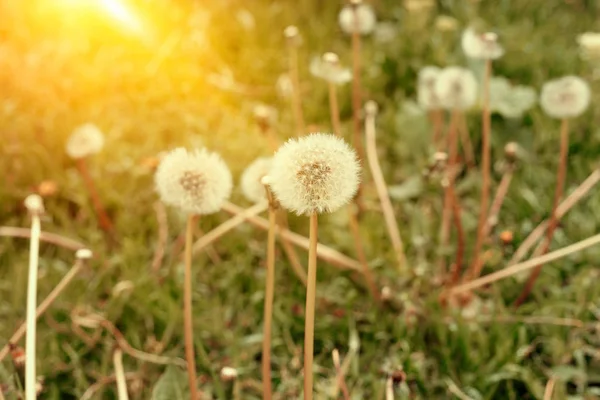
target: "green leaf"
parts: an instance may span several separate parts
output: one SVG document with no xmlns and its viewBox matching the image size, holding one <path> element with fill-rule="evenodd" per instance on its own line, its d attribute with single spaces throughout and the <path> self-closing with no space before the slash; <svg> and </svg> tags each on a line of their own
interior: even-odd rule
<svg viewBox="0 0 600 400">
<path fill-rule="evenodd" d="M 151 400 L 184 400 L 189 396 L 186 396 L 187 389 L 186 386 L 186 378 L 184 372 L 173 366 L 169 366 L 157 382 L 153 389 Z"/>
</svg>

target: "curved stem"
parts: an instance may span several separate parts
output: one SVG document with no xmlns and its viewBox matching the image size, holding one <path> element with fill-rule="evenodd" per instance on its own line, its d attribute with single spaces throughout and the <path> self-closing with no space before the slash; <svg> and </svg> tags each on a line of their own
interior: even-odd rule
<svg viewBox="0 0 600 400">
<path fill-rule="evenodd" d="M 69 271 L 55 287 L 51 292 L 40 304 L 37 308 L 35 314 L 36 319 L 40 317 L 49 307 L 60 294 L 77 275 L 83 267 L 83 261 L 78 259 Z M 0 351 L 0 362 L 4 359 L 9 352 L 11 344 L 16 344 L 23 336 L 27 330 L 27 325 L 22 323 L 8 341 L 8 344 L 3 347 Z"/>
<path fill-rule="evenodd" d="M 325 245 L 318 243 L 316 252 L 318 257 L 328 263 L 341 269 L 345 269 L 360 272 L 361 268 L 360 263 L 353 259 Z M 277 227 L 276 231 L 279 236 L 286 239 L 292 244 L 298 247 L 309 250 L 309 239 L 303 236 L 284 228 Z M 257 216 L 245 217 L 248 222 L 257 227 L 264 230 L 268 230 L 268 222 L 263 218 Z M 225 202 L 222 209 L 226 212 L 232 214 L 237 215 L 245 211 L 238 206 L 229 202 Z"/>
<path fill-rule="evenodd" d="M 192 296 L 192 270 L 191 266 L 192 262 L 193 230 L 196 218 L 190 215 L 187 220 L 186 233 L 185 256 L 184 291 L 184 319 L 185 351 L 187 364 L 188 380 L 191 400 L 197 400 L 198 394 L 196 379 L 196 367 L 194 350 L 193 327 Z"/>
<path fill-rule="evenodd" d="M 375 116 L 372 114 L 368 114 L 366 120 L 366 140 L 367 158 L 373 180 L 377 191 L 389 236 L 397 258 L 399 271 L 403 273 L 407 264 L 406 257 L 404 251 L 404 246 L 398 229 L 398 225 L 388 191 L 378 159 L 376 144 L 376 139 Z"/>
<path fill-rule="evenodd" d="M 117 385 L 118 399 L 121 400 L 128 400 L 128 395 L 124 370 L 122 361 L 122 357 L 123 353 L 120 349 L 116 349 L 113 354 L 113 361 L 115 372 L 115 376 Z"/>
<path fill-rule="evenodd" d="M 600 169 L 597 169 L 591 174 L 557 207 L 557 218 L 561 218 L 576 204 L 600 181 Z M 528 252 L 543 235 L 545 233 L 548 226 L 548 220 L 544 220 L 532 231 L 515 252 L 508 265 L 512 265 L 521 261 Z"/>
<path fill-rule="evenodd" d="M 39 214 L 35 212 L 31 214 L 32 219 L 31 232 L 29 262 L 27 298 L 27 310 L 26 321 L 27 325 L 26 340 L 26 349 L 25 388 L 26 400 L 36 400 L 36 384 L 37 380 L 36 369 L 36 322 L 37 288 L 39 257 L 39 246 L 41 231 L 41 224 Z"/>
<path fill-rule="evenodd" d="M 563 119 L 561 126 L 561 139 L 559 164 L 557 174 L 557 179 L 551 215 L 546 234 L 545 242 L 540 253 L 544 254 L 549 250 L 559 219 L 557 213 L 558 206 L 564 191 L 564 187 L 566 176 L 566 172 L 568 152 L 568 119 Z M 532 272 L 521 293 L 513 305 L 518 308 L 528 297 L 541 271 L 542 265 L 538 265 Z"/>
<path fill-rule="evenodd" d="M 308 270 L 308 282 L 306 295 L 305 318 L 304 356 L 304 400 L 312 400 L 313 396 L 313 374 L 314 340 L 315 301 L 316 292 L 317 259 L 316 254 L 318 238 L 318 213 L 313 213 L 310 217 L 310 222 Z"/>
<path fill-rule="evenodd" d="M 454 222 L 456 227 L 458 240 L 456 256 L 452 277 L 450 281 L 451 285 L 455 284 L 459 281 L 462 268 L 464 254 L 465 242 L 464 231 L 462 227 L 460 206 L 458 198 L 456 194 L 453 186 L 450 186 L 450 194 L 452 207 L 452 211 Z"/>
<path fill-rule="evenodd" d="M 474 277 L 474 273 L 479 264 L 480 253 L 483 246 L 485 225 L 487 220 L 489 199 L 491 163 L 490 144 L 491 117 L 489 105 L 489 89 L 491 74 L 491 60 L 486 60 L 483 95 L 482 130 L 482 183 L 479 218 L 478 221 L 476 245 L 473 251 L 473 258 L 467 278 Z"/>
<path fill-rule="evenodd" d="M 497 281 L 536 267 L 559 259 L 593 246 L 600 244 L 600 234 L 598 234 L 574 244 L 532 259 L 525 262 L 514 265 L 493 273 L 463 284 L 450 290 L 450 294 L 454 295 L 465 292 L 470 291 L 479 287 L 487 285 Z"/>
</svg>

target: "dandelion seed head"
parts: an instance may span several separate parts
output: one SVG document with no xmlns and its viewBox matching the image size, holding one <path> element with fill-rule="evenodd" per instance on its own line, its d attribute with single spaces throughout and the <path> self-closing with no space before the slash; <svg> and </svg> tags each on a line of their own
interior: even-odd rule
<svg viewBox="0 0 600 400">
<path fill-rule="evenodd" d="M 482 34 L 477 32 L 472 28 L 467 28 L 462 35 L 461 42 L 463 50 L 467 56 L 467 57 L 475 59 L 488 59 L 492 60 L 497 59 L 503 56 L 505 52 L 503 47 L 498 42 L 498 35 L 492 32 L 487 32 Z"/>
<path fill-rule="evenodd" d="M 204 149 L 189 151 L 183 148 L 177 148 L 165 155 L 155 173 L 155 184 L 162 201 L 167 204 L 182 209 L 185 213 L 194 214 L 210 214 L 218 211 L 225 200 L 229 198 L 232 188 L 232 178 L 228 167 L 219 155 Z"/>
<path fill-rule="evenodd" d="M 276 153 L 273 159 L 273 164 L 269 174 L 271 181 L 270 187 L 282 206 L 300 215 L 309 215 L 313 213 L 333 212 L 351 200 L 357 190 L 359 182 L 360 167 L 354 150 L 342 139 L 334 135 L 321 133 L 314 133 L 299 139 L 291 139 L 282 146 Z"/>
<path fill-rule="evenodd" d="M 540 97 L 540 104 L 543 109 L 549 116 L 560 119 L 577 117 L 584 113 L 589 106 L 591 99 L 591 91 L 587 82 L 580 78 L 575 76 L 567 76 L 562 78 L 550 81 L 543 85 Z"/>
<path fill-rule="evenodd" d="M 96 153 L 100 152 L 104 145 L 104 137 L 102 132 L 95 124 L 87 123 L 80 126 L 75 129 L 69 138 L 66 144 L 66 153 L 72 158 L 76 159 L 83 158 Z"/>
<path fill-rule="evenodd" d="M 373 9 L 370 5 L 358 2 L 355 4 L 344 6 L 340 12 L 338 17 L 338 21 L 343 32 L 347 34 L 353 34 L 357 29 L 359 34 L 366 35 L 370 34 L 375 28 L 377 20 Z"/>
<path fill-rule="evenodd" d="M 477 82 L 472 72 L 467 69 L 459 67 L 449 67 L 443 69 L 439 74 L 435 86 L 435 91 L 442 107 L 447 109 L 464 110 L 468 109 L 476 103 L 477 97 Z"/>
<path fill-rule="evenodd" d="M 233 380 L 237 379 L 238 375 L 238 373 L 237 369 L 230 367 L 226 367 L 221 368 L 220 375 L 221 379 L 225 382 L 233 381 Z"/>
<path fill-rule="evenodd" d="M 25 198 L 24 203 L 25 206 L 31 214 L 40 214 L 44 212 L 44 208 L 43 199 L 40 195 L 36 194 L 31 194 Z"/>
<path fill-rule="evenodd" d="M 600 33 L 592 32 L 587 32 L 582 34 L 577 37 L 577 44 L 578 42 L 581 57 L 586 60 L 596 60 L 600 59 Z"/>
<path fill-rule="evenodd" d="M 441 70 L 440 68 L 433 66 L 426 66 L 420 70 L 418 75 L 417 96 L 417 101 L 422 108 L 426 110 L 433 110 L 441 108 L 441 105 L 436 92 L 436 82 L 440 74 Z"/>
<path fill-rule="evenodd" d="M 287 40 L 290 45 L 296 45 L 300 44 L 301 40 L 299 30 L 296 26 L 292 25 L 288 26 L 284 29 L 284 36 Z"/>
<path fill-rule="evenodd" d="M 243 195 L 251 202 L 257 203 L 266 199 L 266 193 L 264 185 L 262 181 L 268 174 L 271 168 L 273 161 L 272 157 L 261 157 L 252 162 L 244 171 L 241 177 L 240 184 Z"/>
<path fill-rule="evenodd" d="M 91 250 L 86 248 L 78 249 L 75 255 L 77 259 L 83 260 L 87 260 L 92 258 L 93 256 L 93 254 Z"/>
<path fill-rule="evenodd" d="M 378 111 L 378 107 L 379 108 L 376 102 L 372 100 L 370 100 L 365 103 L 365 113 L 370 116 L 374 116 L 377 115 Z"/>
<path fill-rule="evenodd" d="M 335 84 L 342 85 L 352 80 L 352 71 L 348 68 L 343 68 L 336 53 L 327 52 L 321 58 L 313 58 L 309 67 L 310 73 L 314 76 Z"/>
</svg>

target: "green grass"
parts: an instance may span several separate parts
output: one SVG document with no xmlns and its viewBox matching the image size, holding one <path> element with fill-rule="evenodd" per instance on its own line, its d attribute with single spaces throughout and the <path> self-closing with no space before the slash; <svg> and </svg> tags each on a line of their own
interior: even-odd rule
<svg viewBox="0 0 600 400">
<path fill-rule="evenodd" d="M 82 241 L 96 252 L 95 259 L 38 322 L 38 371 L 45 379 L 43 399 L 78 399 L 95 381 L 113 374 L 111 357 L 115 339 L 102 328 L 80 328 L 98 339 L 90 343 L 72 325 L 73 310 L 99 313 L 116 325 L 132 347 L 152 353 L 162 339 L 166 356 L 183 358 L 182 267 L 180 256 L 169 251 L 185 224 L 179 213 L 169 209 L 169 244 L 159 277 L 151 273 L 150 266 L 158 235 L 152 174 L 140 161 L 172 147 L 205 145 L 223 155 L 236 176 L 257 156 L 268 154 L 268 144 L 253 122 L 252 106 L 259 101 L 275 105 L 281 114 L 277 128 L 282 138 L 294 135 L 288 103 L 276 95 L 274 81 L 287 68 L 283 29 L 289 24 L 299 25 L 304 41 L 300 51 L 306 121 L 329 130 L 325 85 L 308 75 L 308 60 L 328 50 L 337 51 L 344 63 L 350 64 L 349 40 L 341 34 L 336 21 L 341 2 L 212 2 L 201 9 L 211 17 L 196 24 L 206 43 L 194 44 L 186 18 L 193 13 L 191 4 L 161 1 L 137 6 L 152 30 L 152 41 L 142 43 L 97 15 L 87 28 L 36 0 L 27 6 L 0 0 L 0 15 L 12 15 L 0 22 L 0 102 L 0 220 L 4 226 L 27 226 L 29 222 L 21 201 L 45 178 L 57 182 L 60 192 L 47 200 L 43 229 Z M 600 397 L 597 268 L 600 251 L 597 247 L 546 266 L 529 301 L 516 312 L 510 307 L 523 285 L 511 277 L 479 293 L 492 307 L 477 318 L 544 316 L 580 319 L 585 328 L 519 322 L 467 321 L 459 310 L 440 307 L 435 279 L 440 251 L 437 240 L 442 198 L 438 183 L 421 178 L 432 152 L 427 119 L 402 111 L 415 94 L 415 76 L 423 65 L 468 65 L 459 47 L 460 29 L 477 20 L 497 30 L 508 53 L 495 64 L 495 72 L 518 83 L 541 87 L 542 82 L 568 73 L 583 76 L 597 89 L 591 66 L 579 60 L 575 38 L 584 31 L 597 29 L 598 6 L 592 0 L 558 1 L 437 1 L 430 15 L 412 15 L 395 0 L 374 3 L 380 19 L 396 23 L 398 36 L 384 45 L 367 38 L 363 51 L 365 96 L 380 103 L 379 132 L 380 159 L 389 185 L 399 185 L 400 196 L 394 203 L 413 273 L 399 277 L 380 213 L 368 211 L 361 221 L 367 253 L 379 285 L 391 288 L 392 300 L 382 309 L 370 300 L 359 278 L 322 263 L 319 267 L 315 351 L 317 398 L 325 398 L 334 376 L 331 351 L 337 347 L 344 357 L 358 341 L 360 348 L 345 378 L 355 399 L 383 399 L 386 375 L 403 368 L 407 380 L 396 387 L 396 398 L 454 399 L 454 386 L 473 399 L 541 399 L 548 379 L 556 378 L 555 399 L 591 399 Z M 243 400 L 259 399 L 260 358 L 266 234 L 244 225 L 213 245 L 223 261 L 215 265 L 203 254 L 195 258 L 194 307 L 198 368 L 203 391 L 231 400 L 232 385 L 217 378 L 223 365 L 239 369 Z M 516 122 L 493 118 L 493 162 L 501 161 L 503 144 L 516 140 L 528 154 L 516 173 L 496 230 L 514 231 L 514 246 L 502 246 L 494 235 L 486 273 L 503 267 L 516 247 L 550 211 L 558 150 L 558 125 L 536 108 Z M 273 382 L 280 399 L 298 398 L 301 387 L 304 291 L 282 255 L 277 264 L 273 345 Z M 119 234 L 119 246 L 109 250 L 96 223 L 93 210 L 74 165 L 64 154 L 64 142 L 74 127 L 86 121 L 96 122 L 107 134 L 105 150 L 90 161 L 90 168 Z M 0 239 L 0 346 L 24 319 L 28 242 L 20 239 Z M 597 167 L 600 139 L 596 101 L 585 115 L 573 122 L 567 180 L 567 193 Z M 576 242 L 598 232 L 600 205 L 594 191 L 563 218 L 552 248 Z M 41 248 L 39 299 L 43 298 L 64 275 L 75 257 L 69 252 L 44 243 Z M 474 244 L 479 198 L 479 174 L 473 171 L 458 180 L 468 238 L 467 255 Z M 165 366 L 143 362 L 124 354 L 125 371 L 141 373 L 143 380 L 129 387 L 132 399 L 148 399 Z M 354 254 L 344 211 L 322 218 L 320 240 L 348 254 Z M 436 32 L 432 20 L 441 13 L 460 20 L 458 32 Z M 209 76 L 230 71 L 240 85 L 226 91 L 210 84 Z M 350 138 L 349 86 L 339 91 L 345 132 Z M 8 359 L 0 365 L 0 384 L 14 385 L 16 370 Z M 244 31 L 235 14 L 244 7 L 254 15 L 256 28 Z M 480 117 L 475 109 L 468 118 L 474 144 L 479 147 Z M 201 220 L 205 232 L 229 218 L 223 212 Z M 96 399 L 116 399 L 116 387 L 111 382 L 98 392 Z M 291 216 L 292 229 L 307 234 L 308 221 Z M 121 281 L 131 281 L 134 289 L 115 296 L 112 288 Z M 236 188 L 232 201 L 247 205 Z M 367 190 L 367 199 L 375 201 L 374 191 Z M 163 44 L 179 36 L 172 47 Z"/>
</svg>

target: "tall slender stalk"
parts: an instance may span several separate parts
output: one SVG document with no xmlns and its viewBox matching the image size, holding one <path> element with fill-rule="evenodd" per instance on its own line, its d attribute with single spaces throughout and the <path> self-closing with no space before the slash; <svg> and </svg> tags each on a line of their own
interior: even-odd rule
<svg viewBox="0 0 600 400">
<path fill-rule="evenodd" d="M 76 161 L 76 165 L 88 190 L 100 227 L 111 239 L 114 232 L 114 229 L 111 221 L 101 201 L 95 185 L 90 173 L 89 172 L 85 158 L 78 158 Z"/>
<path fill-rule="evenodd" d="M 310 215 L 310 223 L 308 265 L 308 280 L 306 296 L 305 317 L 304 358 L 304 400 L 312 400 L 313 396 L 313 368 L 314 346 L 314 331 L 315 309 L 316 287 L 317 263 L 317 259 L 316 255 L 318 239 L 318 214 L 314 213 Z"/>
<path fill-rule="evenodd" d="M 341 123 L 339 113 L 339 109 L 336 86 L 334 82 L 328 82 L 330 111 L 332 128 L 334 133 L 339 136 L 342 136 L 341 129 Z"/>
<path fill-rule="evenodd" d="M 335 348 L 332 353 L 332 357 L 336 373 L 336 386 L 335 395 L 337 398 L 338 388 L 341 388 L 344 400 L 350 400 L 350 396 L 349 391 L 344 378 L 344 374 L 341 367 L 340 360 L 339 351 Z"/>
<path fill-rule="evenodd" d="M 448 295 L 455 295 L 473 290 L 480 287 L 485 286 L 505 278 L 509 277 L 550 262 L 560 259 L 588 248 L 600 244 L 600 234 L 598 234 L 573 244 L 560 249 L 515 265 L 509 266 L 498 271 L 468 282 L 462 284 L 451 289 Z"/>
<path fill-rule="evenodd" d="M 558 224 L 559 219 L 557 210 L 561 199 L 563 195 L 566 176 L 567 160 L 568 154 L 569 130 L 568 121 L 566 118 L 562 120 L 561 129 L 561 137 L 559 162 L 555 192 L 550 220 L 548 226 L 546 233 L 545 241 L 540 254 L 545 254 L 549 249 L 552 242 L 553 236 Z M 513 305 L 518 308 L 528 297 L 541 271 L 542 265 L 538 265 L 532 272 L 521 293 Z"/>
<path fill-rule="evenodd" d="M 361 162 L 365 159 L 365 152 L 362 144 L 362 140 L 360 116 L 362 111 L 361 77 L 361 40 L 359 24 L 358 8 L 359 2 L 351 2 L 352 7 L 354 14 L 354 29 L 351 36 L 352 46 L 352 67 L 353 73 L 352 78 L 352 96 L 353 118 L 353 144 Z"/>
<path fill-rule="evenodd" d="M 462 227 L 460 206 L 459 201 L 456 195 L 453 185 L 449 187 L 452 213 L 456 228 L 458 240 L 455 263 L 454 264 L 454 268 L 450 282 L 451 286 L 455 284 L 459 281 L 462 268 L 463 259 L 465 246 L 465 242 L 464 231 Z"/>
<path fill-rule="evenodd" d="M 443 133 L 443 117 L 444 117 L 442 109 L 437 109 L 429 111 L 430 120 L 433 126 L 433 140 L 432 138 L 434 148 L 438 151 L 444 151 L 443 146 L 443 141 L 442 137 Z"/>
<path fill-rule="evenodd" d="M 196 373 L 196 368 L 194 348 L 193 329 L 192 294 L 192 257 L 193 237 L 194 225 L 197 220 L 195 216 L 191 215 L 187 217 L 185 252 L 184 290 L 184 323 L 185 349 L 190 396 L 191 400 L 198 400 L 198 395 Z"/>
<path fill-rule="evenodd" d="M 37 308 L 35 314 L 35 318 L 38 319 L 49 307 L 60 294 L 77 275 L 80 272 L 84 265 L 84 261 L 91 258 L 91 252 L 87 249 L 82 249 L 77 252 L 77 260 L 68 272 L 48 295 L 40 304 Z M 4 359 L 9 352 L 11 344 L 17 343 L 27 331 L 27 324 L 25 323 L 20 325 L 13 335 L 9 338 L 8 342 L 0 351 L 0 362 Z"/>
<path fill-rule="evenodd" d="M 348 204 L 348 210 L 349 222 L 354 242 L 355 249 L 358 260 L 361 265 L 363 274 L 370 292 L 374 299 L 379 302 L 380 298 L 374 278 L 367 261 L 362 239 L 361 240 L 360 231 L 357 214 L 354 209 L 353 204 Z M 334 82 L 329 82 L 329 92 L 330 112 L 334 134 L 341 137 L 341 124 L 338 105 L 336 88 Z"/>
<path fill-rule="evenodd" d="M 127 400 L 129 399 L 127 390 L 125 374 L 122 359 L 123 353 L 121 349 L 116 349 L 113 354 L 113 361 L 115 372 L 115 379 L 117 384 L 118 400 Z"/>
<path fill-rule="evenodd" d="M 454 178 L 458 163 L 458 137 L 459 111 L 454 109 L 451 113 L 447 136 L 447 142 L 446 147 L 449 153 L 446 169 L 444 196 L 442 215 L 442 221 L 440 231 L 440 246 L 444 247 L 448 246 L 450 239 L 450 233 L 453 211 L 453 200 L 456 196 L 453 197 L 454 183 Z M 446 271 L 446 261 L 442 256 L 442 270 Z"/>
<path fill-rule="evenodd" d="M 31 195 L 25 200 L 25 204 L 28 209 L 31 216 L 31 231 L 28 278 L 26 317 L 27 326 L 26 339 L 25 391 L 26 400 L 32 400 L 36 399 L 36 384 L 37 380 L 36 369 L 36 324 L 37 288 L 39 257 L 39 247 L 41 232 L 41 227 L 40 216 L 43 211 L 43 205 L 41 197 L 35 195 Z"/>
<path fill-rule="evenodd" d="M 272 396 L 271 367 L 271 339 L 275 275 L 275 239 L 276 219 L 277 209 L 272 195 L 267 184 L 264 184 L 269 202 L 269 226 L 267 246 L 267 265 L 265 289 L 264 312 L 264 321 L 262 351 L 262 378 L 263 400 L 271 400 Z"/>
<path fill-rule="evenodd" d="M 480 253 L 483 247 L 484 233 L 488 213 L 488 209 L 490 185 L 491 162 L 490 145 L 491 116 L 489 103 L 490 79 L 491 79 L 492 61 L 488 59 L 485 62 L 485 70 L 483 94 L 482 129 L 482 183 L 480 205 L 480 211 L 478 220 L 477 235 L 476 243 L 473 252 L 473 258 L 469 274 L 470 276 L 479 263 Z"/>
<path fill-rule="evenodd" d="M 460 121 L 458 129 L 461 142 L 463 149 L 465 160 L 465 164 L 469 166 L 474 166 L 475 162 L 475 159 L 473 147 L 469 132 L 468 127 L 464 113 L 461 113 L 460 117 Z"/>
<path fill-rule="evenodd" d="M 351 270 L 352 271 L 361 272 L 361 266 L 357 261 L 337 251 L 332 248 L 319 243 L 317 247 L 317 256 L 326 262 L 341 269 Z M 308 238 L 281 227 L 277 227 L 277 233 L 281 238 L 285 237 L 291 244 L 304 249 L 309 249 L 310 245 Z M 258 216 L 248 216 L 246 218 L 249 223 L 268 232 L 268 221 Z M 222 210 L 233 215 L 240 215 L 245 210 L 229 202 L 225 202 L 223 206 Z"/>
<path fill-rule="evenodd" d="M 298 58 L 298 49 L 299 33 L 297 27 L 293 26 L 289 26 L 285 29 L 284 33 L 288 41 L 289 56 L 288 61 L 289 74 L 292 85 L 292 109 L 296 123 L 297 133 L 298 138 L 306 133 L 305 128 L 304 115 L 303 115 L 301 95 L 299 75 Z"/>
<path fill-rule="evenodd" d="M 557 209 L 557 217 L 560 219 L 592 189 L 600 182 L 600 169 L 596 169 L 561 203 Z M 548 226 L 548 220 L 544 220 L 530 233 L 515 252 L 513 256 L 508 263 L 509 266 L 517 263 L 521 261 L 529 251 L 543 235 L 546 231 Z"/>
<path fill-rule="evenodd" d="M 365 108 L 366 112 L 366 120 L 365 124 L 367 155 L 367 159 L 379 198 L 386 225 L 391 242 L 398 261 L 398 268 L 402 274 L 407 266 L 407 262 L 404 250 L 404 246 L 399 232 L 398 225 L 382 171 L 378 159 L 376 144 L 376 133 L 375 118 L 377 111 L 376 103 L 368 102 Z"/>
</svg>

